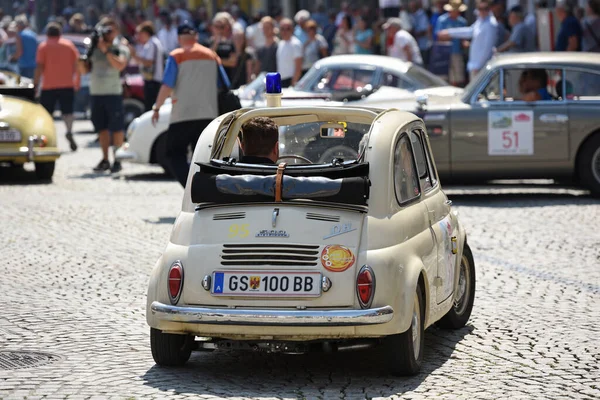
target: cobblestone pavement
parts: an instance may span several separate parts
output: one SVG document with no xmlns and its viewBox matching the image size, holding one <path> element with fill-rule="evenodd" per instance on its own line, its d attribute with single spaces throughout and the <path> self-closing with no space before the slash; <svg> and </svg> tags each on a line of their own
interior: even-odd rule
<svg viewBox="0 0 600 400">
<path fill-rule="evenodd" d="M 428 329 L 423 373 L 410 379 L 389 377 L 375 354 L 367 351 L 329 355 L 315 354 L 297 356 L 218 351 L 194 354 L 186 368 L 164 369 L 154 366 L 149 347 L 149 330 L 145 322 L 145 293 L 149 272 L 166 243 L 183 194 L 179 185 L 165 177 L 159 167 L 127 165 L 119 176 L 95 176 L 90 169 L 99 161 L 100 151 L 93 143 L 94 135 L 77 134 L 81 150 L 60 157 L 53 184 L 36 184 L 32 172 L 0 170 L 0 398 L 7 398 L 203 398 L 292 398 L 357 399 L 382 397 L 416 399 L 420 398 L 549 399 L 600 398 L 600 203 L 579 190 L 549 186 L 509 186 L 450 188 L 449 192 L 469 233 L 478 273 L 476 303 L 468 326 L 457 332 Z M 31 368 L 7 369 L 7 350 L 49 353 L 51 363 Z M 77 129 L 90 128 L 83 121 Z M 61 148 L 68 148 L 61 135 Z"/>
</svg>

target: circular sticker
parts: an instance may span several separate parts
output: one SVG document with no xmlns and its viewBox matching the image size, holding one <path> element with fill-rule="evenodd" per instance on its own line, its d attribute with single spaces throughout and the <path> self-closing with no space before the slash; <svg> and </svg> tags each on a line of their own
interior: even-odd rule
<svg viewBox="0 0 600 400">
<path fill-rule="evenodd" d="M 330 271 L 335 272 L 341 272 L 346 270 L 353 265 L 355 261 L 355 257 L 351 250 L 344 246 L 338 245 L 327 245 L 323 250 L 321 256 L 321 262 L 324 268 Z"/>
</svg>

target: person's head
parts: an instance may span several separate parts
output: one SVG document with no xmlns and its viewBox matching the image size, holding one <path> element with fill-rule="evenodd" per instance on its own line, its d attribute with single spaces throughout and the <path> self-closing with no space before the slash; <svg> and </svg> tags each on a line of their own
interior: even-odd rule
<svg viewBox="0 0 600 400">
<path fill-rule="evenodd" d="M 219 12 L 214 16 L 212 25 L 213 31 L 214 36 L 230 37 L 232 33 L 232 27 L 235 22 L 232 16 L 227 12 Z"/>
<path fill-rule="evenodd" d="M 513 27 L 517 25 L 523 21 L 524 17 L 522 8 L 519 6 L 515 6 L 511 8 L 509 15 L 508 21 L 511 27 Z"/>
<path fill-rule="evenodd" d="M 490 7 L 491 5 L 489 0 L 478 0 L 477 3 L 477 11 L 480 18 L 485 18 L 489 16 L 490 12 Z"/>
<path fill-rule="evenodd" d="M 114 18 L 108 17 L 104 17 L 99 23 L 101 27 L 105 29 L 106 33 L 105 32 L 104 38 L 107 42 L 112 43 L 119 33 L 119 28 L 118 24 Z"/>
<path fill-rule="evenodd" d="M 276 163 L 279 157 L 279 132 L 277 124 L 271 118 L 265 117 L 256 117 L 246 122 L 242 126 L 242 137 L 241 146 L 243 151 L 246 156 L 264 157 L 269 159 Z"/>
<path fill-rule="evenodd" d="M 600 0 L 588 0 L 587 5 L 586 11 L 588 15 L 591 15 L 600 16 Z"/>
<path fill-rule="evenodd" d="M 564 0 L 557 0 L 555 8 L 557 17 L 561 22 L 566 18 L 571 15 L 573 15 L 573 10 L 571 5 L 570 5 L 568 1 Z"/>
<path fill-rule="evenodd" d="M 85 23 L 85 19 L 82 13 L 76 13 L 70 18 L 69 23 L 69 25 L 75 29 L 81 29 Z"/>
<path fill-rule="evenodd" d="M 61 37 L 62 29 L 61 25 L 55 22 L 51 22 L 47 25 L 46 30 L 46 34 L 48 38 L 57 38 Z"/>
<path fill-rule="evenodd" d="M 197 33 L 195 27 L 190 23 L 186 21 L 186 22 L 178 26 L 177 32 L 178 36 L 178 42 L 181 48 L 188 50 L 192 48 L 197 41 Z"/>
<path fill-rule="evenodd" d="M 340 28 L 344 29 L 345 30 L 352 30 L 353 24 L 353 22 L 351 16 L 347 15 L 344 15 L 341 21 Z"/>
<path fill-rule="evenodd" d="M 142 45 L 148 42 L 153 35 L 154 37 L 155 31 L 153 23 L 149 21 L 145 21 L 136 27 L 136 40 Z"/>
<path fill-rule="evenodd" d="M 411 0 L 408 4 L 408 8 L 409 12 L 414 13 L 419 10 L 420 6 L 420 2 L 417 0 Z"/>
<path fill-rule="evenodd" d="M 171 26 L 172 22 L 172 18 L 170 13 L 166 10 L 161 10 L 163 11 L 160 11 L 159 17 L 162 24 L 166 26 L 168 28 Z"/>
<path fill-rule="evenodd" d="M 356 26 L 357 29 L 363 31 L 367 29 L 367 23 L 364 17 L 360 16 L 361 17 L 355 18 Z"/>
<path fill-rule="evenodd" d="M 232 40 L 237 52 L 241 53 L 245 50 L 246 46 L 246 38 L 244 30 L 242 29 L 234 28 L 232 36 Z"/>
<path fill-rule="evenodd" d="M 402 23 L 400 19 L 401 18 L 393 17 L 388 19 L 386 23 L 384 23 L 382 27 L 386 32 L 389 36 L 393 36 L 396 33 L 402 29 Z"/>
<path fill-rule="evenodd" d="M 279 31 L 280 29 L 280 35 L 281 39 L 286 41 L 291 39 L 293 35 L 293 23 L 291 19 L 285 18 L 280 21 Z"/>
<path fill-rule="evenodd" d="M 273 18 L 269 16 L 264 16 L 261 20 L 262 29 L 263 33 L 266 38 L 272 38 L 275 34 L 275 22 Z"/>
<path fill-rule="evenodd" d="M 306 31 L 308 36 L 312 39 L 316 37 L 318 25 L 317 24 L 314 20 L 310 20 L 306 22 L 304 27 Z"/>
<path fill-rule="evenodd" d="M 520 91 L 524 94 L 528 92 L 535 91 L 546 87 L 548 78 L 547 73 L 545 69 L 526 69 L 521 75 L 519 81 L 519 87 Z"/>
<path fill-rule="evenodd" d="M 505 0 L 492 0 L 490 7 L 491 10 L 496 19 L 502 19 L 504 18 L 505 10 Z"/>
<path fill-rule="evenodd" d="M 450 0 L 449 3 L 444 5 L 443 9 L 449 13 L 450 18 L 455 20 L 459 17 L 462 12 L 466 11 L 468 7 L 464 4 L 463 4 L 462 0 Z"/>
<path fill-rule="evenodd" d="M 21 31 L 27 28 L 28 26 L 29 25 L 27 16 L 24 14 L 20 14 L 15 17 L 14 20 L 16 24 L 18 31 Z"/>
<path fill-rule="evenodd" d="M 305 24 L 309 21 L 310 17 L 310 12 L 307 10 L 305 10 L 304 9 L 297 12 L 294 17 L 294 21 L 303 29 L 306 30 Z"/>
<path fill-rule="evenodd" d="M 434 1 L 434 5 L 433 7 L 436 12 L 441 12 L 443 9 L 446 3 L 446 1 L 444 0 L 436 0 Z"/>
<path fill-rule="evenodd" d="M 18 29 L 16 22 L 12 21 L 7 25 L 6 32 L 9 38 L 14 38 L 18 33 L 19 32 Z"/>
</svg>

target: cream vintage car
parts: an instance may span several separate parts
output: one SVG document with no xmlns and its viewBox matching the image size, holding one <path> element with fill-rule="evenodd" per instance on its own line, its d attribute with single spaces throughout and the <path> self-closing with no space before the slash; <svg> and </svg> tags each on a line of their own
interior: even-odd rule
<svg viewBox="0 0 600 400">
<path fill-rule="evenodd" d="M 195 149 L 179 216 L 175 221 L 168 245 L 151 273 L 147 298 L 147 321 L 151 328 L 151 351 L 157 365 L 174 366 L 186 364 L 192 351 L 243 349 L 268 352 L 301 353 L 316 349 L 335 350 L 382 345 L 390 372 L 399 376 L 418 373 L 423 359 L 425 329 L 435 323 L 448 328 L 462 328 L 470 318 L 475 292 L 475 265 L 466 234 L 440 185 L 423 121 L 409 113 L 393 109 L 379 110 L 348 107 L 279 107 L 238 110 L 215 119 L 202 133 Z M 258 116 L 270 117 L 279 125 L 280 165 L 239 164 L 238 135 L 244 122 Z M 334 129 L 343 129 L 343 135 L 331 135 Z"/>
</svg>

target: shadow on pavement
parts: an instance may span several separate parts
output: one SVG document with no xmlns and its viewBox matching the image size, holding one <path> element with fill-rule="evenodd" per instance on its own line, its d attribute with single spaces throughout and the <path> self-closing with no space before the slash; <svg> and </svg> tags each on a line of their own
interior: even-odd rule
<svg viewBox="0 0 600 400">
<path fill-rule="evenodd" d="M 43 185 L 52 183 L 52 180 L 41 180 L 37 178 L 34 171 L 30 171 L 26 170 L 22 167 L 8 167 L 0 166 L 0 185 Z"/>
<path fill-rule="evenodd" d="M 158 172 L 156 173 L 150 173 L 130 174 L 128 175 L 122 174 L 118 176 L 115 176 L 115 179 L 124 179 L 128 181 L 175 181 L 170 175 L 165 172 Z"/>
<path fill-rule="evenodd" d="M 174 223 L 176 219 L 175 217 L 159 217 L 158 220 L 155 220 L 143 219 L 144 222 L 152 224 L 157 224 L 155 225 L 162 224 L 174 224 Z"/>
<path fill-rule="evenodd" d="M 456 331 L 447 331 L 432 327 L 426 331 L 424 360 L 421 373 L 412 377 L 396 377 L 389 375 L 382 360 L 384 348 L 338 353 L 311 353 L 303 355 L 268 354 L 243 351 L 232 351 L 218 350 L 212 353 L 195 352 L 185 367 L 172 368 L 153 366 L 142 377 L 144 384 L 165 391 L 173 390 L 178 393 L 192 393 L 198 395 L 248 397 L 289 397 L 293 398 L 314 397 L 321 391 L 324 398 L 333 397 L 338 398 L 341 393 L 362 393 L 361 398 L 368 398 L 398 394 L 416 389 L 427 377 L 451 358 L 458 343 L 475 329 L 470 325 Z M 302 392 L 310 390 L 310 395 Z"/>
</svg>

